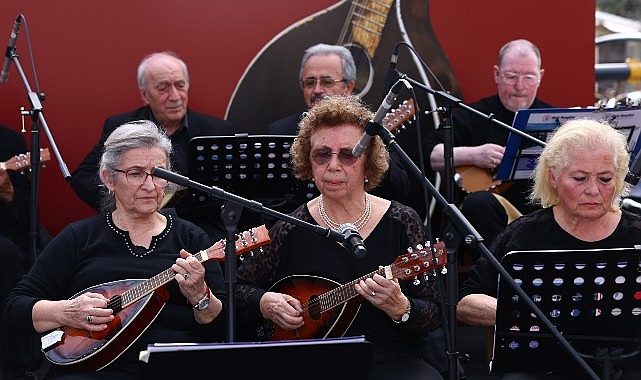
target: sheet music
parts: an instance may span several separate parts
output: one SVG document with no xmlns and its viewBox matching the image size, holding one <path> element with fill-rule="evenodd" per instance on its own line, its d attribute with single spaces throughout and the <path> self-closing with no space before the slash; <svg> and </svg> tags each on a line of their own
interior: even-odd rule
<svg viewBox="0 0 641 380">
<path fill-rule="evenodd" d="M 641 347 L 641 276 L 641 246 L 630 247 L 577 250 L 540 250 L 508 252 L 501 260 L 501 264 L 518 285 L 578 352 L 588 357 L 601 347 L 615 347 L 627 354 L 633 353 Z M 499 276 L 494 346 L 491 367 L 492 371 L 497 373 L 523 370 L 548 371 L 569 365 L 570 357 L 517 293 L 509 285 L 506 279 Z M 636 364 L 624 363 L 627 368 L 636 368 L 641 364 L 637 353 L 629 360 Z"/>
<path fill-rule="evenodd" d="M 628 143 L 628 148 L 633 160 L 640 148 L 639 137 L 641 130 L 641 107 L 636 107 L 612 109 L 582 108 L 527 109 L 517 111 L 512 127 L 520 130 L 544 142 L 549 141 L 555 129 L 569 120 L 580 118 L 588 118 L 601 121 L 608 121 L 622 133 L 626 136 Z M 495 179 L 503 181 L 515 179 L 529 179 L 536 165 L 536 161 L 543 148 L 526 139 L 514 134 L 510 134 L 503 159 L 496 172 Z"/>
</svg>

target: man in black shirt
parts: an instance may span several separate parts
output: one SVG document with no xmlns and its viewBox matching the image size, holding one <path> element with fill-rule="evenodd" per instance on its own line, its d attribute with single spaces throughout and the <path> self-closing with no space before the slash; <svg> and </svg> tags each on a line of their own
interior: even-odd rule
<svg viewBox="0 0 641 380">
<path fill-rule="evenodd" d="M 507 42 L 499 51 L 498 62 L 493 68 L 494 78 L 497 85 L 497 94 L 481 99 L 469 106 L 508 125 L 512 125 L 517 110 L 532 108 L 554 108 L 537 98 L 537 92 L 544 74 L 541 64 L 541 57 L 539 49 L 529 41 L 522 39 Z M 452 119 L 453 145 L 453 163 L 459 175 L 491 176 L 502 160 L 509 134 L 508 130 L 465 110 L 456 108 L 453 112 Z M 530 204 L 527 198 L 533 181 L 527 180 L 518 180 L 503 184 L 495 189 L 500 195 L 485 190 L 475 191 L 468 194 L 462 189 L 452 202 L 465 198 L 461 205 L 461 211 L 483 238 L 487 247 L 497 234 L 504 230 L 509 221 L 520 213 L 528 213 L 537 207 Z M 439 172 L 444 169 L 444 151 L 445 129 L 435 129 L 427 138 L 423 145 L 427 167 Z M 464 166 L 473 169 L 466 172 L 459 170 Z"/>
<path fill-rule="evenodd" d="M 223 136 L 234 135 L 234 128 L 230 122 L 211 116 L 196 112 L 188 108 L 188 93 L 190 85 L 188 70 L 184 61 L 171 52 L 156 52 L 145 57 L 138 66 L 137 75 L 140 94 L 145 105 L 135 110 L 106 118 L 100 139 L 78 167 L 72 174 L 71 186 L 83 201 L 96 210 L 101 211 L 100 202 L 103 189 L 98 178 L 98 165 L 104 146 L 104 142 L 115 129 L 128 121 L 144 119 L 153 121 L 163 129 L 169 137 L 173 146 L 172 166 L 179 174 L 188 175 L 189 161 L 189 142 L 193 137 L 218 135 Z M 180 216 L 202 226 L 214 240 L 225 237 L 225 231 L 220 222 L 220 210 L 204 210 L 194 211 L 190 200 L 186 196 L 172 203 Z M 181 198 L 178 194 L 174 198 Z"/>
</svg>

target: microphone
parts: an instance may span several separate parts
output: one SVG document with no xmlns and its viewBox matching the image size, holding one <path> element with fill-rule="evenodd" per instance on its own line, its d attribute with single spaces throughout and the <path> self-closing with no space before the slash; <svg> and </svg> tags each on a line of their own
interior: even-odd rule
<svg viewBox="0 0 641 380">
<path fill-rule="evenodd" d="M 351 223 L 346 223 L 340 225 L 337 231 L 344 236 L 344 245 L 347 250 L 355 257 L 359 259 L 366 257 L 367 251 L 364 245 L 362 237 L 358 233 L 358 231 L 355 225 Z"/>
<path fill-rule="evenodd" d="M 402 87 L 403 82 L 399 79 L 392 87 L 378 109 L 373 118 L 372 123 L 380 125 L 382 121 L 389 111 L 394 101 L 398 95 Z M 353 149 L 352 154 L 357 157 L 361 155 L 367 147 L 371 139 L 376 133 L 376 129 L 368 127 L 357 144 Z M 372 131 L 369 129 L 375 129 Z"/>
<path fill-rule="evenodd" d="M 161 178 L 173 183 L 186 187 L 188 187 L 190 183 L 190 179 L 184 176 L 162 168 L 154 167 L 151 174 L 156 177 Z"/>
<path fill-rule="evenodd" d="M 7 83 L 8 79 L 9 70 L 13 55 L 15 50 L 16 42 L 22 20 L 22 15 L 18 15 L 14 24 L 10 37 L 6 52 L 5 60 L 3 68 L 0 74 L 0 83 Z"/>
<path fill-rule="evenodd" d="M 391 56 L 390 63 L 386 76 L 385 81 L 385 89 L 391 88 L 394 83 L 399 79 L 398 76 L 399 76 L 396 70 L 396 68 L 398 57 L 398 52 L 400 43 L 395 45 L 393 52 Z"/>
<path fill-rule="evenodd" d="M 641 174 L 641 152 L 639 152 L 634 159 L 629 169 L 629 171 L 625 178 L 625 182 L 626 182 L 634 186 L 638 184 Z"/>
</svg>

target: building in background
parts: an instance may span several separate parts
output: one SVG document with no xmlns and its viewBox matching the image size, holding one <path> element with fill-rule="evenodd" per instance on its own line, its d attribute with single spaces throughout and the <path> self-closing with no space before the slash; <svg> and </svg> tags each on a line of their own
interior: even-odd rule
<svg viewBox="0 0 641 380">
<path fill-rule="evenodd" d="M 609 107 L 631 105 L 638 105 L 641 101 L 641 21 L 635 20 L 596 10 L 595 15 L 595 104 Z"/>
</svg>

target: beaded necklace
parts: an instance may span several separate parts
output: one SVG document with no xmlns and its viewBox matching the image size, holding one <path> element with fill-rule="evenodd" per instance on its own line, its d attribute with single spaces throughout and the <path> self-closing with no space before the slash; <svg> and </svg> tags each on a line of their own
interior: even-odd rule
<svg viewBox="0 0 641 380">
<path fill-rule="evenodd" d="M 355 221 L 352 224 L 359 230 L 367 224 L 370 218 L 371 214 L 371 200 L 369 194 L 365 193 L 365 209 L 362 215 Z M 328 227 L 334 230 L 338 230 L 341 224 L 337 223 L 330 219 L 328 215 L 325 210 L 323 200 L 322 194 L 319 199 L 318 205 L 319 209 L 319 213 L 322 220 Z"/>
<path fill-rule="evenodd" d="M 117 234 L 121 236 L 124 240 L 126 246 L 129 250 L 130 254 L 136 257 L 141 258 L 154 251 L 159 240 L 160 240 L 167 236 L 172 227 L 173 223 L 173 219 L 171 215 L 166 215 L 167 221 L 167 225 L 163 232 L 160 235 L 152 237 L 151 243 L 149 249 L 148 249 L 134 245 L 130 237 L 128 232 L 123 230 L 116 226 L 112 218 L 112 213 L 107 213 L 107 223 L 110 228 Z"/>
</svg>

